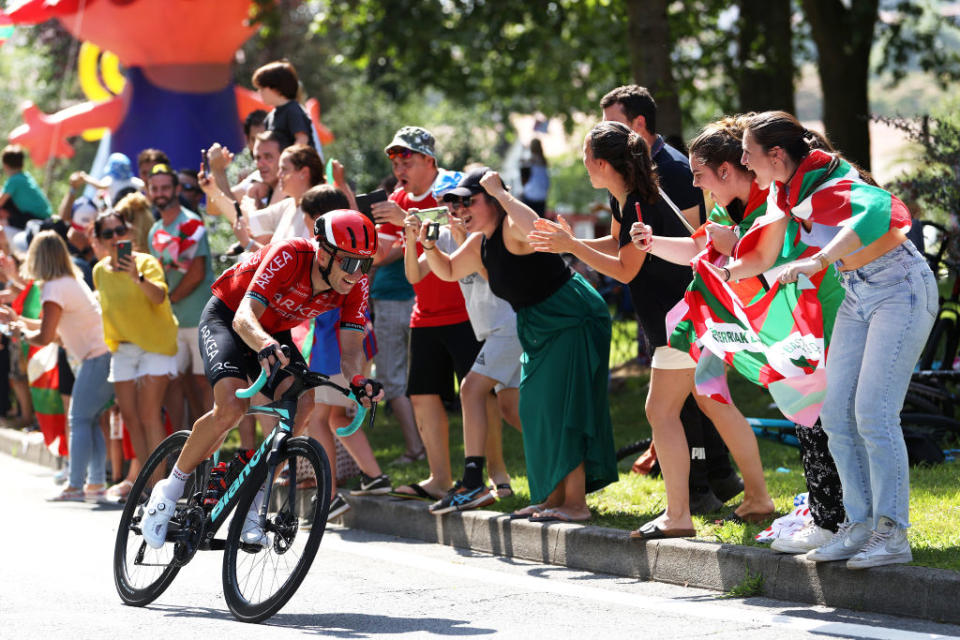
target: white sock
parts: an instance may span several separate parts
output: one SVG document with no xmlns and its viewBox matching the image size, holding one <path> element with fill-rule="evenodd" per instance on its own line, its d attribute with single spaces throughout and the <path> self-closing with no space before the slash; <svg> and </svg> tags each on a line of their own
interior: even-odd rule
<svg viewBox="0 0 960 640">
<path fill-rule="evenodd" d="M 170 475 L 161 486 L 166 498 L 172 501 L 177 501 L 182 497 L 186 483 L 191 474 L 185 473 L 175 465 L 172 470 Z"/>
</svg>

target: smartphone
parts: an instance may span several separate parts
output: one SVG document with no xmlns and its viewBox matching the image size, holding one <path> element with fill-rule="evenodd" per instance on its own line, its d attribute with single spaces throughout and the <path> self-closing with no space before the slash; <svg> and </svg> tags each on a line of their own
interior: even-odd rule
<svg viewBox="0 0 960 640">
<path fill-rule="evenodd" d="M 207 165 L 207 149 L 201 149 L 201 161 L 200 165 L 201 171 L 205 174 L 209 173 Z"/>
<path fill-rule="evenodd" d="M 438 224 L 448 224 L 448 209 L 445 207 L 436 207 L 417 211 L 416 214 L 422 222 L 428 221 L 437 223 Z"/>
<path fill-rule="evenodd" d="M 126 258 L 131 258 L 132 254 L 132 242 L 128 240 L 124 241 L 120 241 L 116 243 L 117 250 L 117 254 L 118 262 Z"/>
<path fill-rule="evenodd" d="M 637 221 L 641 224 L 643 224 L 642 212 L 642 208 L 639 202 L 635 204 L 637 219 Z"/>
<path fill-rule="evenodd" d="M 372 205 L 379 202 L 383 202 L 387 200 L 387 195 L 384 189 L 378 189 L 368 193 L 356 195 L 357 210 L 368 216 L 372 216 Z"/>
</svg>

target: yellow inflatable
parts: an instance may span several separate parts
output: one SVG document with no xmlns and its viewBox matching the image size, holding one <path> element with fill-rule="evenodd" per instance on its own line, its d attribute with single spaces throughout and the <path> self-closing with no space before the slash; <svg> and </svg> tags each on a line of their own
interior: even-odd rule
<svg viewBox="0 0 960 640">
<path fill-rule="evenodd" d="M 118 57 L 111 52 L 102 50 L 96 45 L 91 42 L 85 42 L 81 45 L 78 57 L 78 76 L 81 87 L 87 99 L 93 102 L 104 102 L 112 99 L 122 93 L 126 81 L 121 71 Z M 83 140 L 92 141 L 101 139 L 108 129 L 103 128 L 85 130 L 82 134 Z"/>
</svg>

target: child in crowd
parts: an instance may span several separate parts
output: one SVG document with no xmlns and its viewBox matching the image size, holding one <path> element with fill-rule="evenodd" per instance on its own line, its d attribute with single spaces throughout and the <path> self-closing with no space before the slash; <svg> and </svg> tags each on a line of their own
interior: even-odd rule
<svg viewBox="0 0 960 640">
<path fill-rule="evenodd" d="M 268 114 L 264 123 L 267 130 L 275 132 L 279 137 L 282 150 L 294 144 L 300 144 L 312 146 L 319 151 L 319 146 L 315 140 L 311 121 L 303 108 L 297 101 L 299 90 L 299 81 L 295 68 L 286 59 L 269 63 L 257 69 L 253 75 L 252 82 L 259 92 L 261 100 L 275 109 Z"/>
<path fill-rule="evenodd" d="M 13 236 L 11 229 L 23 230 L 30 219 L 48 219 L 52 214 L 51 204 L 32 176 L 23 171 L 24 159 L 24 150 L 19 145 L 7 145 L 0 156 L 4 173 L 7 177 L 0 195 L 0 220 L 6 228 L 8 236 Z"/>
</svg>

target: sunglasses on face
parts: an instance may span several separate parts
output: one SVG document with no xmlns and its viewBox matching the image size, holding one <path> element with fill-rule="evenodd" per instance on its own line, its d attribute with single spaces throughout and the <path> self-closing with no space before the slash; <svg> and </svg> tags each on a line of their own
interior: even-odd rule
<svg viewBox="0 0 960 640">
<path fill-rule="evenodd" d="M 129 229 L 125 226 L 117 226 L 117 227 L 102 229 L 99 235 L 100 239 L 108 240 L 112 239 L 114 236 L 118 237 L 122 237 L 126 235 Z"/>
<path fill-rule="evenodd" d="M 457 199 L 450 202 L 451 208 L 453 212 L 457 212 L 462 208 L 470 208 L 473 204 L 475 200 L 476 196 L 472 195 L 467 197 Z"/>
<path fill-rule="evenodd" d="M 407 159 L 412 157 L 415 152 L 409 149 L 403 148 L 398 148 L 396 149 L 392 149 L 387 151 L 388 158 L 391 160 L 398 159 Z"/>
<path fill-rule="evenodd" d="M 365 274 L 369 272 L 373 264 L 373 258 L 361 258 L 345 256 L 339 256 L 335 254 L 335 258 L 337 259 L 340 269 L 349 275 L 355 274 L 358 270 Z"/>
<path fill-rule="evenodd" d="M 193 191 L 200 191 L 199 187 L 200 186 L 183 183 L 181 185 L 181 190 L 190 192 Z"/>
</svg>

